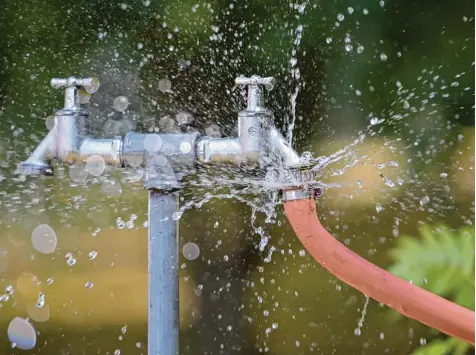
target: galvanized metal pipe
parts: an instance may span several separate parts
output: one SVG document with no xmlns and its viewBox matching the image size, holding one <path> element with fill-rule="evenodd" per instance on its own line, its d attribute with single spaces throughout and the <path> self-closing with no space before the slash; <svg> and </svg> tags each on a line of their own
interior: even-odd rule
<svg viewBox="0 0 476 355">
<path fill-rule="evenodd" d="M 148 259 L 148 291 L 149 301 L 148 324 L 148 355 L 179 355 L 179 281 L 178 276 L 179 264 L 178 241 L 178 223 L 173 218 L 173 214 L 178 210 L 178 193 L 155 190 L 149 190 L 149 202 L 148 211 L 149 223 L 148 244 L 149 248 Z"/>
</svg>

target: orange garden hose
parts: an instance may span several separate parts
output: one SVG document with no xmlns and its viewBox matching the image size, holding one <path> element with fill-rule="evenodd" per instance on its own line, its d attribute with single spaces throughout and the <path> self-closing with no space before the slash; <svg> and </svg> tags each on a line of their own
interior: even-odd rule
<svg viewBox="0 0 476 355">
<path fill-rule="evenodd" d="M 316 204 L 314 199 L 308 198 L 283 202 L 285 213 L 298 238 L 313 258 L 336 277 L 369 297 L 390 307 L 400 313 L 449 335 L 463 340 L 475 346 L 475 313 L 467 309 L 395 276 L 361 257 L 336 240 L 321 224 L 316 213 Z"/>
</svg>

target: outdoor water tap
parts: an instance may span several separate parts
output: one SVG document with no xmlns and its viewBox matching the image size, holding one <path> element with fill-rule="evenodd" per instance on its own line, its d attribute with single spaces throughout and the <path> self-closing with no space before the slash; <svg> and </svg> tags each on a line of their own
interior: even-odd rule
<svg viewBox="0 0 476 355">
<path fill-rule="evenodd" d="M 53 171 L 48 162 L 54 158 L 64 162 L 71 163 L 84 160 L 91 155 L 96 154 L 101 155 L 107 163 L 114 165 L 120 165 L 119 151 L 122 138 L 110 139 L 92 139 L 88 137 L 90 124 L 87 112 L 79 105 L 88 101 L 91 94 L 97 91 L 99 87 L 99 81 L 95 78 L 80 78 L 70 77 L 61 79 L 57 78 L 51 79 L 51 86 L 58 89 L 65 88 L 64 108 L 55 113 L 54 126 L 43 140 L 28 158 L 27 160 L 18 165 L 17 172 L 25 175 L 34 174 L 50 175 Z"/>
<path fill-rule="evenodd" d="M 228 163 L 265 168 L 275 165 L 278 169 L 299 167 L 300 158 L 274 125 L 272 112 L 263 107 L 262 85 L 271 90 L 275 83 L 275 78 L 238 77 L 235 84 L 248 87 L 247 107 L 238 114 L 238 138 L 226 138 L 199 137 L 198 133 L 161 133 L 145 134 L 130 132 L 122 137 L 99 139 L 89 137 L 89 122 L 87 112 L 80 107 L 82 97 L 90 95 L 98 89 L 100 83 L 94 78 L 81 79 L 73 78 L 51 80 L 53 88 L 65 88 L 65 106 L 56 113 L 54 126 L 25 162 L 18 165 L 17 172 L 24 175 L 33 174 L 51 174 L 52 170 L 48 164 L 50 160 L 56 159 L 68 164 L 85 163 L 92 156 L 100 156 L 107 165 L 120 167 L 133 166 L 145 166 L 144 185 L 149 192 L 148 221 L 148 273 L 149 277 L 148 342 L 148 354 L 179 355 L 178 275 L 179 265 L 178 221 L 172 216 L 178 208 L 178 195 L 183 177 L 205 163 Z"/>
<path fill-rule="evenodd" d="M 99 88 L 99 81 L 95 78 L 83 78 L 51 79 L 51 85 L 55 88 L 65 88 L 65 100 L 64 108 L 55 113 L 55 125 L 26 161 L 18 165 L 17 172 L 25 175 L 32 174 L 51 174 L 52 170 L 47 161 L 54 159 L 70 164 L 83 163 L 93 155 L 101 156 L 106 164 L 118 167 L 144 165 L 146 169 L 145 184 L 147 188 L 167 189 L 179 187 L 179 182 L 184 173 L 192 171 L 195 163 L 220 163 L 243 164 L 263 167 L 275 165 L 287 168 L 299 165 L 299 157 L 274 125 L 273 113 L 263 106 L 262 86 L 271 91 L 275 83 L 275 79 L 271 77 L 262 78 L 258 76 L 246 77 L 241 76 L 235 79 L 236 85 L 248 88 L 247 108 L 238 113 L 238 138 L 223 138 L 199 137 L 197 133 L 176 133 L 145 134 L 130 132 L 123 137 L 100 139 L 88 137 L 90 124 L 88 114 L 81 106 L 81 98 L 94 93 Z"/>
<path fill-rule="evenodd" d="M 238 138 L 216 138 L 206 137 L 199 140 L 197 149 L 199 161 L 203 163 L 233 163 L 237 164 L 256 163 L 262 167 L 276 163 L 280 163 L 287 167 L 299 164 L 299 157 L 274 125 L 274 118 L 272 113 L 263 106 L 263 95 L 261 86 L 265 86 L 267 90 L 272 90 L 276 81 L 273 77 L 261 77 L 257 76 L 247 77 L 242 76 L 235 79 L 236 86 L 248 88 L 247 107 L 238 114 Z"/>
</svg>

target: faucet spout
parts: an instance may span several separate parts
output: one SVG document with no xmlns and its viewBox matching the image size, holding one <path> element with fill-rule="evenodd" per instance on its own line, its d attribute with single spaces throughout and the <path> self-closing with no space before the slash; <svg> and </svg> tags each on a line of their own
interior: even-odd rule
<svg viewBox="0 0 476 355">
<path fill-rule="evenodd" d="M 277 128 L 273 126 L 269 132 L 269 139 L 270 151 L 278 155 L 278 159 L 280 159 L 285 168 L 289 168 L 296 167 L 300 165 L 300 157 L 284 138 Z"/>
<path fill-rule="evenodd" d="M 16 171 L 18 174 L 27 175 L 52 175 L 53 171 L 50 165 L 45 161 L 52 157 L 53 146 L 55 135 L 55 128 L 52 128 L 47 135 L 26 160 L 18 165 Z"/>
</svg>

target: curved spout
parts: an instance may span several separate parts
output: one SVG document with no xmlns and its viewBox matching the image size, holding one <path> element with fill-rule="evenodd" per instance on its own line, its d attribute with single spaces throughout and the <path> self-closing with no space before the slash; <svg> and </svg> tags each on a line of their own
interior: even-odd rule
<svg viewBox="0 0 476 355">
<path fill-rule="evenodd" d="M 55 128 L 52 128 L 46 136 L 26 160 L 18 165 L 16 172 L 23 175 L 52 175 L 52 169 L 46 160 L 51 157 L 52 153 L 55 136 Z"/>
<path fill-rule="evenodd" d="M 286 216 L 299 239 L 313 258 L 336 277 L 368 296 L 392 308 L 401 314 L 419 321 L 444 333 L 466 341 L 474 346 L 475 342 L 475 312 L 465 308 L 399 278 L 367 261 L 336 240 L 321 224 L 316 213 L 316 204 L 314 199 L 302 199 L 284 201 L 284 208 Z"/>
<path fill-rule="evenodd" d="M 285 167 L 297 167 L 300 163 L 300 158 L 299 156 L 288 143 L 282 135 L 277 128 L 273 127 L 270 129 L 269 138 L 270 150 L 278 155 Z"/>
</svg>

